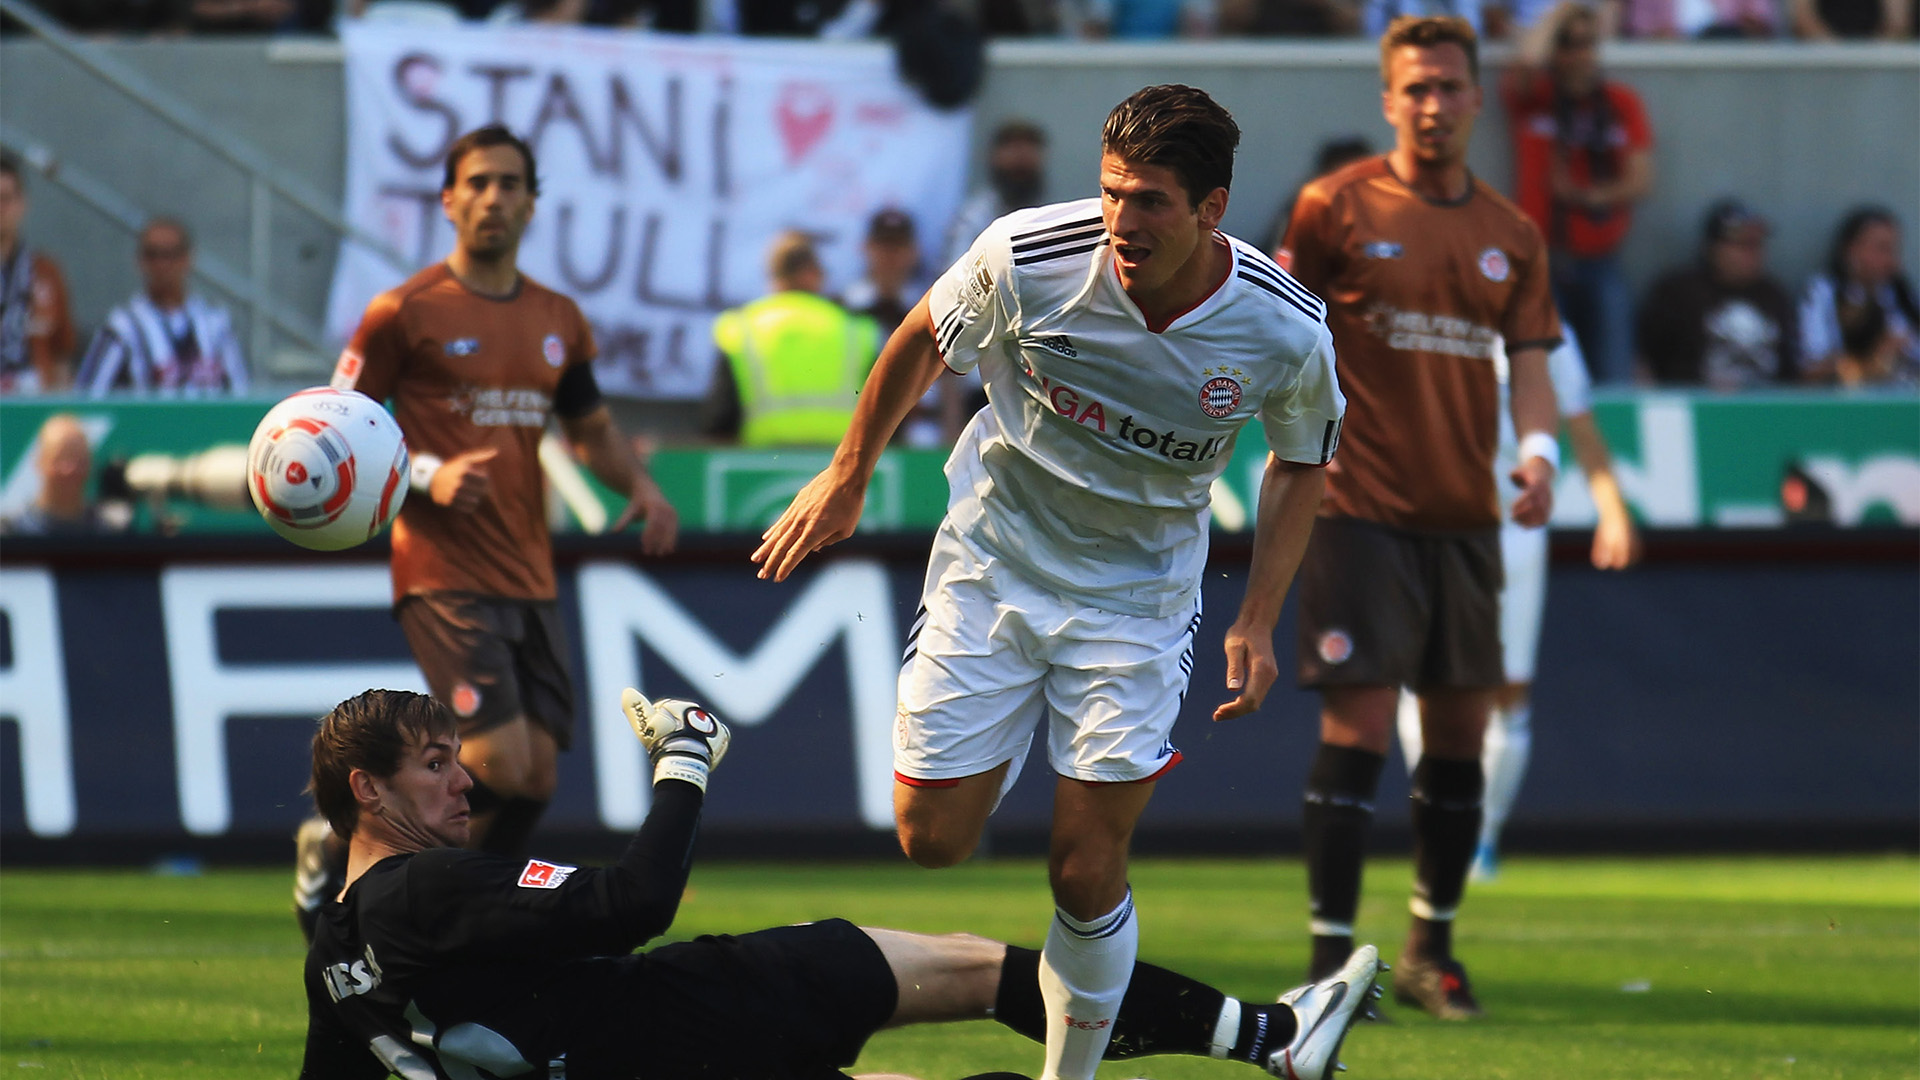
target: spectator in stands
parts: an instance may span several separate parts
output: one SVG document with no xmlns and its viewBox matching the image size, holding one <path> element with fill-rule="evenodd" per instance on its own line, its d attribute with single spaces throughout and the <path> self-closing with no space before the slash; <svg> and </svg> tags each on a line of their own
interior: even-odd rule
<svg viewBox="0 0 1920 1080">
<path fill-rule="evenodd" d="M 63 274 L 53 259 L 44 252 L 26 247 L 22 237 L 22 225 L 29 205 L 21 162 L 10 154 L 0 151 L 0 396 L 65 390 L 71 379 L 70 365 L 76 341 Z"/>
<path fill-rule="evenodd" d="M 1045 189 L 1046 135 L 1037 125 L 1023 119 L 1008 119 L 998 126 L 991 137 L 988 155 L 988 185 L 969 194 L 949 228 L 941 265 L 951 265 L 967 253 L 974 241 L 991 222 L 1015 210 L 1040 205 Z"/>
<path fill-rule="evenodd" d="M 1374 155 L 1371 144 L 1364 136 L 1354 134 L 1335 137 L 1322 142 L 1317 151 L 1311 172 L 1295 187 L 1278 209 L 1276 216 L 1267 229 L 1264 249 L 1277 260 L 1284 262 L 1279 255 L 1299 192 L 1306 184 L 1355 162 Z"/>
<path fill-rule="evenodd" d="M 83 359 L 76 385 L 81 392 L 96 396 L 122 391 L 194 397 L 244 393 L 248 387 L 248 371 L 226 310 L 189 292 L 192 258 L 192 238 L 184 223 L 168 217 L 155 217 L 141 231 L 136 255 L 144 289 L 110 312 Z"/>
<path fill-rule="evenodd" d="M 1633 377 L 1632 296 L 1620 263 L 1619 250 L 1631 225 L 1634 204 L 1648 194 L 1653 182 L 1652 135 L 1641 100 L 1630 87 L 1605 77 L 1598 64 L 1600 21 L 1592 8 L 1567 0 L 1529 29 L 1518 44 L 1517 63 L 1502 76 L 1502 87 L 1514 143 L 1516 200 L 1548 239 L 1555 300 L 1582 345 L 1595 384 L 1628 383 Z"/>
<path fill-rule="evenodd" d="M 1864 39 L 1902 40 L 1912 36 L 1914 11 L 1911 0 L 1790 0 L 1793 29 L 1800 38 L 1811 40 Z"/>
<path fill-rule="evenodd" d="M 333 20 L 333 0 L 191 0 L 187 8 L 190 28 L 196 32 L 270 33 L 278 32 L 320 33 L 328 30 Z"/>
<path fill-rule="evenodd" d="M 874 214 L 869 221 L 862 246 L 865 269 L 864 276 L 846 290 L 843 300 L 849 310 L 872 318 L 883 336 L 890 335 L 918 299 L 920 291 L 918 278 L 922 263 L 914 219 L 904 211 L 894 208 L 884 208 Z"/>
<path fill-rule="evenodd" d="M 1778 36 L 1781 28 L 1780 16 L 1770 0 L 1625 0 L 1621 23 L 1621 35 L 1634 38 L 1691 39 L 1768 38 Z"/>
<path fill-rule="evenodd" d="M 1787 292 L 1767 269 L 1768 222 L 1739 199 L 1727 198 L 1715 202 L 1707 212 L 1701 256 L 1695 264 L 1668 272 L 1653 284 L 1642 304 L 1637 330 L 1639 350 L 1654 380 L 1662 384 L 1703 386 L 1731 390 L 1794 382 L 1798 373 L 1798 341 L 1794 306 Z"/>
<path fill-rule="evenodd" d="M 1484 38 L 1489 35 L 1485 9 L 1492 6 L 1480 0 L 1363 0 L 1361 12 L 1361 30 L 1366 37 L 1378 40 L 1395 18 L 1403 16 L 1450 16 L 1465 19 L 1474 29 L 1476 36 Z"/>
<path fill-rule="evenodd" d="M 853 312 L 870 318 L 876 323 L 882 343 L 894 332 L 925 288 L 917 278 L 922 264 L 913 218 L 900 210 L 888 208 L 877 212 L 870 221 L 863 247 L 866 275 L 847 290 L 843 302 Z M 950 447 L 957 439 L 968 413 L 968 390 L 964 376 L 939 378 L 912 410 L 895 434 L 895 442 L 916 447 Z"/>
<path fill-rule="evenodd" d="M 136 33 L 152 33 L 182 30 L 186 28 L 186 12 L 180 0 L 65 0 L 58 4 L 41 6 L 59 17 L 66 26 L 78 32 L 95 34 Z"/>
<path fill-rule="evenodd" d="M 1220 0 L 1217 26 L 1222 35 L 1261 37 L 1311 37 L 1350 36 L 1358 33 L 1360 24 L 1357 12 L 1343 0 Z"/>
<path fill-rule="evenodd" d="M 702 415 L 703 434 L 737 440 L 746 447 L 810 446 L 834 447 L 850 425 L 857 396 L 879 352 L 880 335 L 872 319 L 852 313 L 822 295 L 825 275 L 812 240 L 803 232 L 789 231 L 776 238 L 768 258 L 773 293 L 749 304 L 722 313 L 714 322 L 713 335 L 721 355 Z"/>
<path fill-rule="evenodd" d="M 0 536 L 53 536 L 125 531 L 128 515 L 108 512 L 91 498 L 88 490 L 92 475 L 92 450 L 87 433 L 77 417 L 69 413 L 57 413 L 45 419 L 35 439 L 35 468 L 40 486 L 31 503 L 19 511 L 0 518 Z"/>
<path fill-rule="evenodd" d="M 1856 368 L 1886 369 L 1888 379 L 1911 381 L 1920 374 L 1920 309 L 1913 284 L 1903 272 L 1900 262 L 1900 229 L 1898 219 L 1885 207 L 1863 206 L 1848 212 L 1837 229 L 1824 271 L 1813 276 L 1804 288 L 1799 310 L 1800 346 L 1804 378 L 1818 382 L 1834 378 L 1853 386 L 1861 372 L 1850 375 L 1843 368 L 1850 360 Z M 1853 348 L 1846 345 L 1849 325 L 1857 339 Z"/>
<path fill-rule="evenodd" d="M 1135 40 L 1149 40 L 1211 36 L 1215 29 L 1213 4 L 1207 0 L 1080 0 L 1083 16 L 1079 27 L 1083 37 Z"/>
</svg>

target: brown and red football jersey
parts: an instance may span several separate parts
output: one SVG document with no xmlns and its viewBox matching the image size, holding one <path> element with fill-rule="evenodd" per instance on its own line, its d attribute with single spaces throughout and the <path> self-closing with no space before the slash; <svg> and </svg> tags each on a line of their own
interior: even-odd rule
<svg viewBox="0 0 1920 1080">
<path fill-rule="evenodd" d="M 331 385 L 390 401 L 412 452 L 446 459 L 488 446 L 498 451 L 487 465 L 492 496 L 470 514 L 435 505 L 423 490 L 410 494 L 393 529 L 393 581 L 396 599 L 411 593 L 451 590 L 514 598 L 547 599 L 556 594 L 538 448 L 562 374 L 570 365 L 590 363 L 596 351 L 590 329 L 574 302 L 522 275 L 515 295 L 496 299 L 469 290 L 441 263 L 374 299 L 337 365 Z"/>
<path fill-rule="evenodd" d="M 1444 204 L 1427 200 L 1394 176 L 1384 156 L 1362 161 L 1307 185 L 1297 201 L 1282 255 L 1294 277 L 1326 301 L 1341 389 L 1349 403 L 1339 451 L 1330 467 L 1322 512 L 1423 531 L 1463 531 L 1497 527 L 1500 519 L 1493 474 L 1499 394 L 1493 359 L 1496 343 L 1504 337 L 1508 351 L 1556 344 L 1562 335 L 1550 291 L 1546 251 L 1538 230 L 1515 205 L 1476 178 L 1461 201 Z"/>
</svg>

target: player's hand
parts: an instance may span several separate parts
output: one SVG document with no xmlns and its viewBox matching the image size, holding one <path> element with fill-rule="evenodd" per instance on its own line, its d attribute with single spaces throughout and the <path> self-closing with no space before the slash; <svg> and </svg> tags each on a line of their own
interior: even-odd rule
<svg viewBox="0 0 1920 1080">
<path fill-rule="evenodd" d="M 1546 525 L 1551 514 L 1553 502 L 1553 483 L 1555 471 L 1547 461 L 1538 457 L 1530 457 L 1519 465 L 1510 475 L 1510 479 L 1521 491 L 1511 509 L 1512 520 L 1523 527 L 1534 528 Z"/>
<path fill-rule="evenodd" d="M 1635 564 L 1641 555 L 1641 544 L 1638 532 L 1629 516 L 1602 514 L 1594 534 L 1591 549 L 1591 563 L 1597 569 L 1623 570 Z"/>
<path fill-rule="evenodd" d="M 460 513 L 472 513 L 491 495 L 491 483 L 487 470 L 488 464 L 499 452 L 494 446 L 466 452 L 446 460 L 434 474 L 429 489 L 430 500 L 438 505 L 448 507 Z"/>
<path fill-rule="evenodd" d="M 1270 628 L 1263 632 L 1236 622 L 1227 632 L 1225 642 L 1227 665 L 1226 689 L 1239 695 L 1233 699 L 1218 706 L 1211 717 L 1217 722 L 1244 716 L 1257 710 L 1276 681 L 1279 674 L 1272 643 L 1272 633 Z"/>
<path fill-rule="evenodd" d="M 678 532 L 678 512 L 654 483 L 648 482 L 635 492 L 623 510 L 610 527 L 612 532 L 619 533 L 637 520 L 643 522 L 641 537 L 641 550 L 648 555 L 662 555 L 671 553 L 676 548 Z"/>
<path fill-rule="evenodd" d="M 845 481 L 831 467 L 811 480 L 770 528 L 763 533 L 762 542 L 750 558 L 759 565 L 758 578 L 783 582 L 805 557 L 826 546 L 852 535 L 864 505 L 867 484 Z"/>
<path fill-rule="evenodd" d="M 710 771 L 718 765 L 730 745 L 730 728 L 699 704 L 681 699 L 664 699 L 654 703 L 634 689 L 628 688 L 622 691 L 622 708 L 654 766 L 654 783 L 667 779 L 676 779 L 691 783 L 705 791 Z"/>
</svg>

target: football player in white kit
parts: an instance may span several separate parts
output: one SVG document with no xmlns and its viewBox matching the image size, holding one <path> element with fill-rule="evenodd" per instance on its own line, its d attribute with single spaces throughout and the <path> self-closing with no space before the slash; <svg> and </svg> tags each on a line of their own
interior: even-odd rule
<svg viewBox="0 0 1920 1080">
<path fill-rule="evenodd" d="M 1506 581 L 1500 595 L 1500 629 L 1506 685 L 1500 689 L 1481 752 L 1485 781 L 1482 826 L 1469 876 L 1475 881 L 1491 880 L 1497 873 L 1499 838 L 1525 774 L 1531 751 L 1530 695 L 1546 594 L 1549 555 L 1547 529 L 1518 526 L 1509 511 L 1517 492 L 1501 482 L 1502 516 L 1500 543 Z M 1576 458 L 1585 477 L 1598 517 L 1589 555 L 1595 569 L 1626 569 L 1639 558 L 1640 540 L 1612 471 L 1611 454 L 1591 414 L 1591 385 L 1579 345 L 1570 327 L 1563 325 L 1564 341 L 1548 354 L 1549 373 Z M 1502 396 L 1500 433 L 1495 465 L 1495 477 L 1504 477 L 1517 465 L 1517 440 L 1506 404 L 1506 356 L 1503 348 L 1494 355 Z M 1396 720 L 1409 773 L 1421 757 L 1422 734 L 1417 697 L 1403 688 Z"/>
<path fill-rule="evenodd" d="M 1044 718 L 1056 786 L 1049 875 L 1056 904 L 1038 975 L 1048 1017 L 1044 1079 L 1093 1077 L 1134 962 L 1139 937 L 1126 873 L 1129 838 L 1158 777 L 1181 759 L 1170 738 L 1188 683 L 1208 540 L 1209 486 L 1227 464 L 1240 428 L 1258 417 L 1271 452 L 1261 492 L 1247 595 L 1226 638 L 1229 700 L 1213 711 L 1216 721 L 1255 711 L 1277 677 L 1272 631 L 1311 530 L 1344 410 L 1322 303 L 1254 247 L 1220 233 L 1239 133 L 1231 117 L 1203 92 L 1180 85 L 1144 88 L 1114 109 L 1103 128 L 1099 198 L 1017 211 L 995 222 L 933 286 L 882 351 L 831 465 L 796 496 L 753 555 L 761 577 L 782 581 L 806 555 L 853 533 L 876 460 L 901 419 L 943 370 L 982 372 L 990 404 L 973 417 L 948 461 L 950 508 L 933 544 L 922 602 L 902 670 L 895 741 L 897 833 L 905 853 L 924 867 L 964 861 L 1026 756 L 1036 723 Z M 1371 950 L 1335 975 L 1363 999 L 1376 965 Z M 1283 1049 L 1253 1057 L 1278 1075 L 1295 1075 Z M 1353 1016 L 1347 1010 L 1310 1022 L 1337 1038 Z M 1235 1041 L 1236 1011 L 1220 1018 L 1222 1050 Z"/>
</svg>

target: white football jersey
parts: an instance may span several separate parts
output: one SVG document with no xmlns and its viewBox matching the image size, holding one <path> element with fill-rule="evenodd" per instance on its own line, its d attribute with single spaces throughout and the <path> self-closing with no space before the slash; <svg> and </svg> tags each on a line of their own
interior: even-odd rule
<svg viewBox="0 0 1920 1080">
<path fill-rule="evenodd" d="M 1228 464 L 1238 431 L 1257 415 L 1273 452 L 1286 461 L 1324 465 L 1334 454 L 1344 408 L 1322 302 L 1251 245 L 1227 237 L 1232 262 L 1223 284 L 1198 304 L 1161 327 L 1152 327 L 1120 286 L 1096 198 L 1014 212 L 996 221 L 930 289 L 929 306 L 941 355 L 955 372 L 980 369 L 990 404 L 972 419 L 949 460 L 949 520 L 964 536 L 1064 595 L 1108 611 L 1158 617 L 1184 610 L 1197 588 L 1206 558 L 1210 484 Z"/>
<path fill-rule="evenodd" d="M 1564 419 L 1582 415 L 1591 411 L 1591 384 L 1581 349 L 1571 327 L 1562 323 L 1562 343 L 1548 353 L 1548 371 L 1556 397 L 1559 415 Z M 1502 519 L 1509 518 L 1512 505 L 1520 493 L 1508 477 L 1518 465 L 1518 441 L 1510 409 L 1510 366 L 1503 342 L 1497 342 L 1494 354 L 1495 369 L 1500 388 L 1499 435 L 1494 464 L 1496 487 L 1500 494 Z"/>
</svg>

